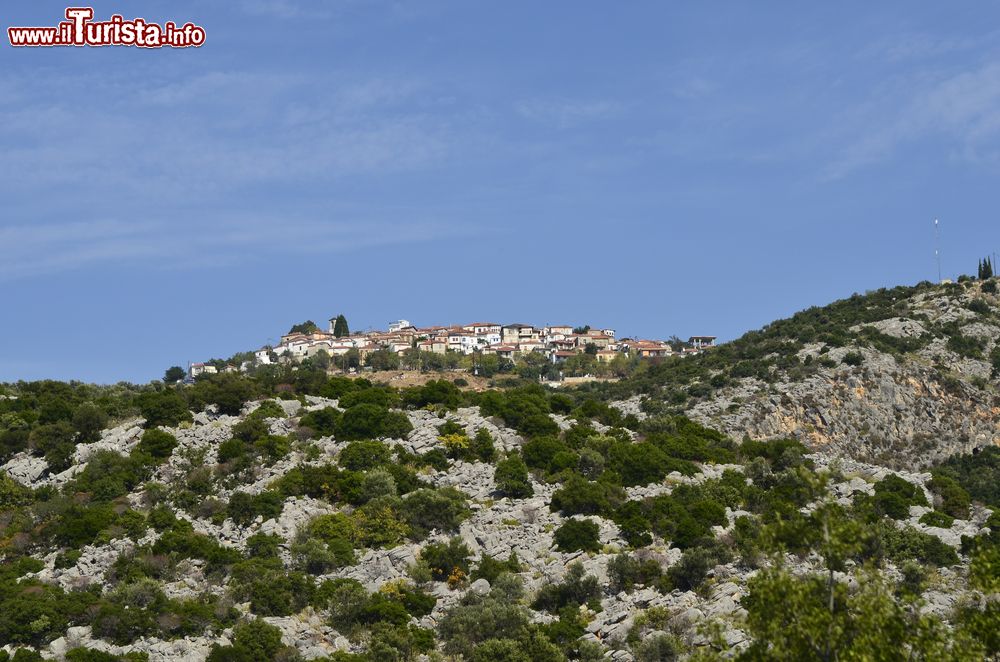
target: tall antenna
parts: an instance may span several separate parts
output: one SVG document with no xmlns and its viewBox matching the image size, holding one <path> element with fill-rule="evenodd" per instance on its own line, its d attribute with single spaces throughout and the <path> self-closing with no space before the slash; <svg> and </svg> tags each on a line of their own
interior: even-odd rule
<svg viewBox="0 0 1000 662">
<path fill-rule="evenodd" d="M 940 246 L 940 238 L 939 223 L 938 219 L 934 219 L 935 237 L 935 256 L 937 267 L 937 280 L 939 284 L 942 280 L 941 275 Z"/>
</svg>

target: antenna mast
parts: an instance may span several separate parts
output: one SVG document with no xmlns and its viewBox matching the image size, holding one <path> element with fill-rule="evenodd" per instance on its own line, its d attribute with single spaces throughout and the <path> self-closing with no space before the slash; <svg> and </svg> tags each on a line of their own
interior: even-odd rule
<svg viewBox="0 0 1000 662">
<path fill-rule="evenodd" d="M 940 249 L 940 240 L 939 223 L 938 219 L 934 219 L 935 237 L 935 256 L 937 267 L 937 279 L 938 283 L 941 283 L 941 272 Z"/>
</svg>

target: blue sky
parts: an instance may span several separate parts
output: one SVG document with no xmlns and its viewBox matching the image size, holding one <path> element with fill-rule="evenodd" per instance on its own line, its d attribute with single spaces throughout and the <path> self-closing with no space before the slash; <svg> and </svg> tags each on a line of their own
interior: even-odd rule
<svg viewBox="0 0 1000 662">
<path fill-rule="evenodd" d="M 205 47 L 186 50 L 0 48 L 0 380 L 45 378 L 142 382 L 160 377 L 166 367 L 258 348 L 297 322 L 345 313 L 353 328 L 382 327 L 401 316 L 421 324 L 479 320 L 596 324 L 647 338 L 711 333 L 727 339 L 802 308 L 870 289 L 936 277 L 932 218 L 941 217 L 944 275 L 974 272 L 978 258 L 1000 248 L 996 210 L 1000 160 L 1000 9 L 990 3 L 755 3 L 383 1 L 119 2 L 95 2 L 97 19 L 117 13 L 161 23 L 194 21 L 208 30 Z M 66 5 L 47 2 L 4 2 L 3 25 L 56 25 Z"/>
</svg>

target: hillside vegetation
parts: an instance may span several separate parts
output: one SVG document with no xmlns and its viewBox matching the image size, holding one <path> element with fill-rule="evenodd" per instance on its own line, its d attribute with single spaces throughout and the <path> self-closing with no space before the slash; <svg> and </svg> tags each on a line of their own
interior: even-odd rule
<svg viewBox="0 0 1000 662">
<path fill-rule="evenodd" d="M 408 660 L 429 658 L 478 660 L 871 659 L 977 660 L 1000 654 L 1000 521 L 995 514 L 1000 458 L 994 449 L 954 457 L 926 472 L 896 471 L 811 449 L 789 436 L 755 442 L 691 419 L 737 386 L 710 373 L 727 354 L 748 368 L 810 372 L 804 358 L 786 367 L 787 358 L 815 346 L 816 363 L 843 351 L 869 356 L 854 334 L 823 352 L 826 339 L 783 340 L 771 329 L 683 366 L 655 366 L 625 387 L 655 395 L 631 415 L 587 392 L 562 393 L 523 383 L 502 391 L 464 392 L 446 380 L 401 390 L 312 370 L 274 369 L 249 377 L 218 375 L 189 386 L 103 387 L 45 382 L 6 385 L 0 399 L 0 659 L 137 660 Z M 659 393 L 678 392 L 677 371 L 692 370 L 686 387 L 693 417 L 682 416 Z M 882 297 L 910 306 L 919 297 L 960 296 L 960 292 L 921 287 Z M 748 353 L 769 343 L 801 343 L 794 354 Z M 712 389 L 699 396 L 688 392 L 702 382 Z"/>
<path fill-rule="evenodd" d="M 805 310 L 701 355 L 662 361 L 615 385 L 592 385 L 592 393 L 640 416 L 662 413 L 681 413 L 736 438 L 794 437 L 812 449 L 896 468 L 925 467 L 955 454 L 999 443 L 996 420 L 1000 414 L 1000 305 L 996 279 L 940 285 L 922 284 L 876 291 Z"/>
<path fill-rule="evenodd" d="M 131 660 L 553 660 L 980 660 L 1000 657 L 1000 448 L 993 445 L 996 340 L 1000 330 L 990 281 L 886 290 L 811 309 L 695 358 L 644 364 L 619 384 L 562 391 L 514 380 L 495 390 L 464 391 L 445 379 L 403 389 L 308 368 L 273 367 L 248 375 L 212 375 L 189 385 L 107 386 L 42 382 L 0 385 L 0 659 Z"/>
</svg>

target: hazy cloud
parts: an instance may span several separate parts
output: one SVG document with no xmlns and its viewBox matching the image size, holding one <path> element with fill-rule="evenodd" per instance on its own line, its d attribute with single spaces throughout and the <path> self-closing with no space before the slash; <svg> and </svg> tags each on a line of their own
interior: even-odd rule
<svg viewBox="0 0 1000 662">
<path fill-rule="evenodd" d="M 250 218 L 237 220 L 213 218 L 210 223 L 196 224 L 161 221 L 137 221 L 104 220 L 16 226 L 0 228 L 0 281 L 65 272 L 87 267 L 140 265 L 144 268 L 195 268 L 224 266 L 275 255 L 319 255 L 392 244 L 419 242 L 460 235 L 468 232 L 438 223 L 413 222 L 397 223 L 354 221 L 298 220 Z"/>
<path fill-rule="evenodd" d="M 584 100 L 550 99 L 539 98 L 522 101 L 516 105 L 515 110 L 524 118 L 553 125 L 559 128 L 570 128 L 591 121 L 606 118 L 619 112 L 621 108 L 617 102 L 605 100 Z"/>
<path fill-rule="evenodd" d="M 973 161 L 995 161 L 1000 147 L 997 140 L 1000 135 L 1000 64 L 994 63 L 972 70 L 917 84 L 906 95 L 896 88 L 887 92 L 858 117 L 859 133 L 828 168 L 826 174 L 831 178 L 841 177 L 856 169 L 888 159 L 902 146 L 928 137 L 943 137 L 953 142 L 951 158 Z"/>
</svg>

